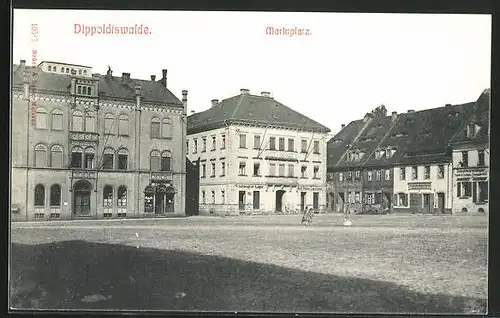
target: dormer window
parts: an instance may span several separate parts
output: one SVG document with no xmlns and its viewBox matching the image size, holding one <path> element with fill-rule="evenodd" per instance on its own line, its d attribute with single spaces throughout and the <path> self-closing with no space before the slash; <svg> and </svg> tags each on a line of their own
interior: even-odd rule
<svg viewBox="0 0 500 318">
<path fill-rule="evenodd" d="M 475 136 L 476 130 L 476 125 L 474 124 L 469 124 L 467 127 L 466 133 L 466 137 L 469 138 L 473 138 Z"/>
<path fill-rule="evenodd" d="M 52 66 L 49 65 L 48 67 L 48 71 L 52 71 Z"/>
</svg>

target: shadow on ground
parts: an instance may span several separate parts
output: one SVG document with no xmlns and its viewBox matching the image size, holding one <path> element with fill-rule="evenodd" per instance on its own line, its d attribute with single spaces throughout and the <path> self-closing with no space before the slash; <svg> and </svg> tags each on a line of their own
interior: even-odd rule
<svg viewBox="0 0 500 318">
<path fill-rule="evenodd" d="M 185 252 L 75 241 L 35 245 L 12 244 L 11 280 L 12 284 L 12 299 L 11 306 L 20 309 L 36 308 L 43 309 L 92 309 L 169 310 L 236 311 L 351 312 L 461 313 L 486 310 L 486 301 L 445 295 L 430 295 L 410 291 L 395 284 L 364 279 L 356 279 L 287 269 L 276 266 Z"/>
</svg>

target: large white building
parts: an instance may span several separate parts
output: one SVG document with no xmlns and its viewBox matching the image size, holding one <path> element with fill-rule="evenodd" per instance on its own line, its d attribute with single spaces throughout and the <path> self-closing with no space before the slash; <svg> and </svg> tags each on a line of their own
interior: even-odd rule
<svg viewBox="0 0 500 318">
<path fill-rule="evenodd" d="M 192 161 L 199 161 L 200 169 L 200 192 L 199 196 L 200 214 L 222 214 L 267 213 L 277 212 L 286 213 L 297 213 L 309 206 L 321 210 L 325 207 L 326 172 L 326 141 L 330 130 L 326 127 L 278 102 L 267 92 L 263 92 L 259 95 L 253 95 L 246 89 L 241 89 L 240 94 L 221 101 L 212 100 L 212 106 L 208 110 L 188 116 L 187 144 L 188 158 Z"/>
</svg>

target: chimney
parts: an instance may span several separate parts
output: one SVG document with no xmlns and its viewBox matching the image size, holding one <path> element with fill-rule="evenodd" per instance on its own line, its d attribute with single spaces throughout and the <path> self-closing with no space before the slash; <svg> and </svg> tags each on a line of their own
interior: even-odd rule
<svg viewBox="0 0 500 318">
<path fill-rule="evenodd" d="M 136 104 L 136 109 L 137 111 L 140 110 L 141 100 L 141 86 L 140 84 L 136 84 L 135 86 Z"/>
<path fill-rule="evenodd" d="M 26 65 L 26 60 L 20 60 L 20 64 L 19 67 L 24 68 Z"/>
<path fill-rule="evenodd" d="M 121 82 L 123 85 L 127 85 L 130 81 L 130 73 L 122 73 L 122 77 Z"/>
<path fill-rule="evenodd" d="M 341 129 L 344 129 L 345 128 L 345 124 L 341 124 Z"/>
<path fill-rule="evenodd" d="M 410 113 L 414 113 L 415 111 L 411 109 L 406 112 Z"/>
<path fill-rule="evenodd" d="M 154 82 L 155 82 L 156 76 L 157 75 L 151 75 L 151 81 Z"/>
<path fill-rule="evenodd" d="M 451 107 L 451 104 L 445 104 L 445 107 Z"/>
<path fill-rule="evenodd" d="M 262 93 L 261 91 L 261 96 L 264 97 L 269 98 L 271 97 L 271 93 L 269 92 L 267 92 L 263 91 Z"/>
<path fill-rule="evenodd" d="M 141 86 L 140 84 L 136 84 L 135 87 L 135 92 L 136 96 L 140 96 L 141 94 Z"/>
<path fill-rule="evenodd" d="M 395 111 L 393 111 L 391 117 L 391 118 L 393 121 L 397 119 L 397 112 Z"/>
<path fill-rule="evenodd" d="M 241 96 L 242 95 L 248 95 L 249 93 L 249 89 L 242 88 L 243 89 L 240 89 Z"/>
<path fill-rule="evenodd" d="M 214 107 L 218 104 L 219 100 L 217 99 L 212 99 L 211 104 L 212 102 L 212 107 Z"/>
<path fill-rule="evenodd" d="M 188 92 L 187 90 L 183 90 L 182 93 L 182 101 L 184 109 L 184 114 L 187 114 L 187 98 Z"/>
<path fill-rule="evenodd" d="M 163 69 L 162 72 L 162 77 L 161 82 L 164 87 L 167 87 L 167 71 L 168 71 L 167 69 Z"/>
<path fill-rule="evenodd" d="M 195 112 L 195 110 L 191 110 L 191 114 L 194 114 Z"/>
</svg>

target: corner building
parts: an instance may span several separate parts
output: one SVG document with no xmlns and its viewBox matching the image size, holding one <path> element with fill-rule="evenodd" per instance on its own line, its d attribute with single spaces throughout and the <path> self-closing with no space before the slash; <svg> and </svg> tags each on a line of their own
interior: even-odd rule
<svg viewBox="0 0 500 318">
<path fill-rule="evenodd" d="M 322 125 L 275 100 L 269 92 L 263 92 L 259 95 L 253 95 L 246 89 L 241 89 L 240 94 L 223 100 L 212 100 L 211 109 L 188 116 L 188 159 L 194 162 L 199 160 L 200 178 L 200 214 L 239 214 L 298 213 L 309 206 L 322 211 L 325 207 L 326 163 L 326 141 L 329 129 Z"/>
<path fill-rule="evenodd" d="M 167 89 L 167 70 L 163 70 L 160 81 L 153 74 L 150 80 L 132 79 L 129 73 L 123 73 L 121 77 L 113 76 L 111 69 L 105 75 L 93 74 L 91 67 L 57 62 L 44 61 L 36 67 L 29 67 L 22 59 L 20 64 L 13 66 L 12 130 L 12 181 L 11 200 L 12 220 L 35 220 L 88 218 L 147 217 L 185 214 L 185 181 L 186 169 L 185 144 L 187 91 L 183 91 L 182 101 Z"/>
</svg>

